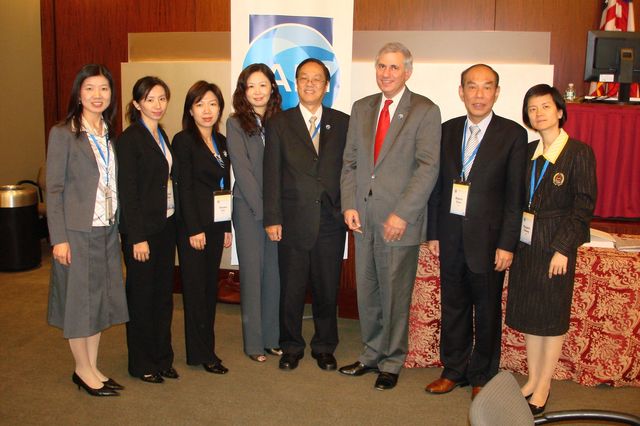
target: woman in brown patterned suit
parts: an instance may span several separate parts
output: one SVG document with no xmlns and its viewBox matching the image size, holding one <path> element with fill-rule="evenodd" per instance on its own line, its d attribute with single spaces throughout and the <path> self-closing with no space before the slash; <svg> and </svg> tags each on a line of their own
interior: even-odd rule
<svg viewBox="0 0 640 426">
<path fill-rule="evenodd" d="M 562 128 L 567 118 L 566 106 L 558 90 L 545 84 L 540 84 L 529 89 L 524 98 L 522 113 L 524 124 L 540 133 L 541 139 L 530 143 L 528 149 L 529 162 L 526 177 L 528 202 L 524 211 L 521 238 L 510 272 L 506 324 L 525 334 L 529 378 L 521 390 L 528 399 L 533 415 L 542 413 L 546 407 L 553 374 L 561 353 L 565 334 L 568 330 L 578 246 L 589 240 L 589 226 L 596 200 L 595 156 L 588 145 L 570 138 Z"/>
</svg>

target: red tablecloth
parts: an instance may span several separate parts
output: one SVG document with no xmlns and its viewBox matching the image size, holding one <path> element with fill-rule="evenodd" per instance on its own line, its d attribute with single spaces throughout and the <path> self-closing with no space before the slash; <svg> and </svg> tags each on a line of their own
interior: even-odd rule
<svg viewBox="0 0 640 426">
<path fill-rule="evenodd" d="M 564 128 L 570 136 L 588 144 L 593 148 L 597 163 L 598 196 L 595 211 L 597 217 L 640 218 L 640 106 L 625 106 L 601 104 L 586 104 L 568 103 L 567 108 L 567 121 Z"/>
<path fill-rule="evenodd" d="M 571 317 L 571 324 L 554 378 L 560 380 L 569 379 L 584 385 L 593 386 L 604 383 L 616 386 L 631 385 L 640 387 L 640 254 L 619 252 L 613 249 L 581 248 L 579 252 Z M 432 367 L 441 366 L 439 358 L 440 322 L 440 295 L 439 262 L 423 245 L 421 249 L 410 315 L 409 340 L 409 353 L 404 367 Z M 524 338 L 522 334 L 503 325 L 501 368 L 522 374 L 527 372 Z M 503 312 L 506 305 L 507 290 L 506 285 L 503 294 Z"/>
</svg>

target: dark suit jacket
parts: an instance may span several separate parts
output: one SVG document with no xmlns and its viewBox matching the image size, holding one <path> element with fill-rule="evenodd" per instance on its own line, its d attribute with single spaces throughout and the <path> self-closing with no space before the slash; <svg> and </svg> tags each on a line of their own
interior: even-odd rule
<svg viewBox="0 0 640 426">
<path fill-rule="evenodd" d="M 427 240 L 440 240 L 440 259 L 443 267 L 454 260 L 462 241 L 467 264 L 474 273 L 485 273 L 494 268 L 495 250 L 499 248 L 513 253 L 519 240 L 524 198 L 524 175 L 526 168 L 527 134 L 524 128 L 515 122 L 498 116 L 494 114 L 483 138 L 469 176 L 470 188 L 465 217 L 449 213 L 453 179 L 459 179 L 462 166 L 461 148 L 466 116 L 454 118 L 444 123 L 442 129 L 441 163 L 438 181 L 429 201 Z"/>
<path fill-rule="evenodd" d="M 120 231 L 126 238 L 126 242 L 134 244 L 147 240 L 149 236 L 159 232 L 164 228 L 166 222 L 167 202 L 167 186 L 169 174 L 169 167 L 163 151 L 158 145 L 149 131 L 143 124 L 137 122 L 130 125 L 117 140 L 116 144 L 119 166 L 118 181 L 119 199 L 121 204 Z M 178 194 L 176 178 L 178 168 L 174 159 L 171 174 L 174 186 L 174 198 L 177 212 L 178 208 Z M 168 150 L 173 153 L 166 133 L 160 128 Z"/>
<path fill-rule="evenodd" d="M 283 227 L 281 243 L 308 250 L 314 245 L 319 232 L 321 209 L 330 210 L 336 221 L 336 226 L 343 224 L 340 196 L 340 175 L 349 119 L 348 114 L 323 106 L 320 128 L 319 155 L 315 151 L 305 122 L 298 106 L 278 114 L 267 123 L 263 173 L 264 198 L 263 211 L 265 227 L 279 224 Z"/>
<path fill-rule="evenodd" d="M 230 187 L 230 162 L 227 150 L 226 138 L 219 133 L 215 133 L 215 140 L 225 167 L 221 167 L 214 155 L 202 141 L 189 130 L 184 130 L 175 135 L 172 145 L 175 155 L 175 160 L 178 164 L 181 171 L 178 180 L 180 191 L 180 209 L 179 221 L 185 225 L 188 235 L 192 236 L 204 232 L 205 228 L 213 223 L 213 192 L 223 189 L 228 191 Z M 215 223 L 221 232 L 230 232 L 230 221 Z M 223 188 L 219 187 L 221 178 L 225 178 Z"/>
</svg>

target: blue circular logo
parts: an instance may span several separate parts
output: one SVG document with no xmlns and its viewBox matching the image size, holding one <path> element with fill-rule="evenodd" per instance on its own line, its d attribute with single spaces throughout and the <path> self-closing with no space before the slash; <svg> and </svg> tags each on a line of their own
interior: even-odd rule
<svg viewBox="0 0 640 426">
<path fill-rule="evenodd" d="M 308 58 L 315 58 L 323 62 L 329 70 L 331 78 L 329 89 L 323 100 L 323 105 L 331 107 L 337 97 L 339 86 L 340 72 L 336 56 L 331 45 L 323 35 L 311 27 L 298 24 L 282 24 L 271 28 L 255 38 L 250 47 L 243 63 L 243 68 L 254 63 L 266 63 L 273 71 L 283 100 L 282 105 L 283 110 L 297 105 L 299 101 L 295 85 L 295 70 L 299 63 Z"/>
</svg>

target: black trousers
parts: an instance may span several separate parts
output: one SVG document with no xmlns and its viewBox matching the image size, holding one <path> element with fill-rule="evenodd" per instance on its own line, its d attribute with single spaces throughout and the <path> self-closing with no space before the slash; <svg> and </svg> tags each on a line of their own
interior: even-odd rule
<svg viewBox="0 0 640 426">
<path fill-rule="evenodd" d="M 497 272 L 492 269 L 486 273 L 475 273 L 467 266 L 461 242 L 460 249 L 454 259 L 441 260 L 441 332 L 440 355 L 444 368 L 442 376 L 454 381 L 468 380 L 472 386 L 483 386 L 498 372 L 500 357 L 501 331 L 502 319 L 501 300 L 504 277 L 504 272 Z"/>
<path fill-rule="evenodd" d="M 214 328 L 217 300 L 219 267 L 223 250 L 224 236 L 225 231 L 221 224 L 211 224 L 204 228 L 206 243 L 204 250 L 196 250 L 189 244 L 189 236 L 185 227 L 179 223 L 178 228 L 178 249 L 183 291 L 183 298 L 185 325 L 185 337 L 187 361 L 188 365 L 209 364 L 220 361 L 215 352 L 215 339 Z"/>
<path fill-rule="evenodd" d="M 128 353 L 128 367 L 130 375 L 138 377 L 170 368 L 173 363 L 174 354 L 171 343 L 171 326 L 173 310 L 173 276 L 175 260 L 176 234 L 175 221 L 173 217 L 168 218 L 164 229 L 160 232 L 150 236 L 147 240 L 150 252 L 149 261 L 139 262 L 133 258 L 133 245 L 127 241 L 126 235 L 122 235 L 122 244 L 126 268 L 126 292 L 130 319 L 126 326 Z"/>
<path fill-rule="evenodd" d="M 299 354 L 304 352 L 305 341 L 302 335 L 302 322 L 307 286 L 311 287 L 313 317 L 315 332 L 310 343 L 313 353 L 333 353 L 338 343 L 337 320 L 337 296 L 339 287 L 345 236 L 345 229 L 328 212 L 323 212 L 318 238 L 311 249 L 305 250 L 286 245 L 280 243 L 278 250 L 281 285 L 280 296 L 280 345 L 285 353 Z"/>
</svg>

